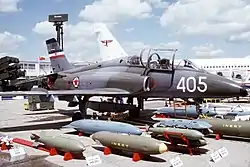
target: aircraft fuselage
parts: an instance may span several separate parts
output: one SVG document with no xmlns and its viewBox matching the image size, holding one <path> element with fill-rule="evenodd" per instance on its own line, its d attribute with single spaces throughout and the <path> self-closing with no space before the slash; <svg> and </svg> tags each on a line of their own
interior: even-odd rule
<svg viewBox="0 0 250 167">
<path fill-rule="evenodd" d="M 189 98 L 228 97 L 232 97 L 246 94 L 246 92 L 238 85 L 234 82 L 226 78 L 209 73 L 203 70 L 198 70 L 191 68 L 181 66 L 174 69 L 164 70 L 159 69 L 157 70 L 148 70 L 141 66 L 133 66 L 122 63 L 111 63 L 107 64 L 103 63 L 104 64 L 95 64 L 85 67 L 81 67 L 78 69 L 74 69 L 62 72 L 66 77 L 62 78 L 62 82 L 57 79 L 56 89 L 82 89 L 105 88 L 114 87 L 137 93 L 131 95 L 143 97 L 165 97 L 169 98 L 176 97 Z M 153 87 L 151 91 L 141 91 L 144 76 L 149 76 L 151 80 L 151 86 Z M 74 84 L 74 78 L 78 78 L 77 88 Z"/>
</svg>

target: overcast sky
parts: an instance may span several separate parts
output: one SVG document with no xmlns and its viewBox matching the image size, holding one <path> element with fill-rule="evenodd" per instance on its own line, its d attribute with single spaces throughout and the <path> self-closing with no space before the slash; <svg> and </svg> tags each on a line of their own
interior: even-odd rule
<svg viewBox="0 0 250 167">
<path fill-rule="evenodd" d="M 129 54 L 134 54 L 139 53 L 142 48 L 148 46 L 159 47 L 178 48 L 178 58 L 239 57 L 244 57 L 250 55 L 250 0 L 180 0 L 178 1 L 168 0 L 83 0 L 0 0 L 0 56 L 7 55 L 19 56 L 23 60 L 37 60 L 39 56 L 47 56 L 44 40 L 55 36 L 55 29 L 52 24 L 47 22 L 48 14 L 69 13 L 69 21 L 65 26 L 65 51 L 70 61 L 92 61 L 100 58 L 96 37 L 93 33 L 93 23 L 100 22 L 106 23 L 110 28 L 114 35 Z"/>
</svg>

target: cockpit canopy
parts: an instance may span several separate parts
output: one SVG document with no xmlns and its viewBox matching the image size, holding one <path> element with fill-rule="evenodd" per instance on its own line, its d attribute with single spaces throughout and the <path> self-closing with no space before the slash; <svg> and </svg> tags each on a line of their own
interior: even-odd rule
<svg viewBox="0 0 250 167">
<path fill-rule="evenodd" d="M 133 56 L 128 57 L 127 63 L 133 65 L 141 65 L 140 58 L 139 56 L 135 55 Z"/>
<path fill-rule="evenodd" d="M 172 69 L 172 64 L 174 59 L 175 53 L 178 50 L 174 49 L 150 49 L 146 48 L 141 51 L 140 56 L 135 55 L 133 56 L 128 57 L 127 63 L 131 65 L 137 65 L 142 66 L 146 68 L 155 69 L 168 69 L 168 70 Z M 169 52 L 174 52 L 174 54 L 171 54 L 170 56 Z M 165 54 L 162 54 L 167 52 L 168 53 L 167 57 Z M 159 53 L 160 52 L 162 53 Z"/>
<path fill-rule="evenodd" d="M 150 49 L 146 48 L 141 51 L 140 56 L 136 55 L 131 56 L 127 57 L 127 59 L 126 63 L 133 66 L 142 66 L 149 69 L 162 70 L 173 70 L 176 68 L 182 67 L 187 68 L 191 68 L 197 70 L 203 70 L 196 65 L 196 64 L 191 61 L 187 59 L 184 59 L 180 61 L 175 62 L 175 54 L 177 50 L 178 49 Z"/>
<path fill-rule="evenodd" d="M 177 67 L 178 68 L 180 66 L 188 68 L 191 68 L 197 70 L 202 70 L 202 68 L 199 68 L 198 65 L 197 65 L 191 61 L 187 59 L 182 59 L 184 60 L 179 61 Z"/>
</svg>

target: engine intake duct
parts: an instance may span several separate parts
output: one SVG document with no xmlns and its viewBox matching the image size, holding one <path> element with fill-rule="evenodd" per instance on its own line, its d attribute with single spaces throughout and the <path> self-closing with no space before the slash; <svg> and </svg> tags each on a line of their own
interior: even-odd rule
<svg viewBox="0 0 250 167">
<path fill-rule="evenodd" d="M 126 73 L 120 73 L 119 75 L 115 75 L 110 78 L 107 86 L 111 88 L 118 88 L 129 91 L 130 92 L 144 92 L 151 91 L 152 87 L 153 83 L 152 85 L 153 80 L 148 76 L 142 76 L 138 74 Z"/>
<path fill-rule="evenodd" d="M 57 79 L 53 78 L 49 78 L 48 81 L 48 87 L 51 89 L 56 90 L 65 89 L 69 89 L 71 84 L 71 80 L 70 82 L 67 78 L 55 78 Z"/>
</svg>

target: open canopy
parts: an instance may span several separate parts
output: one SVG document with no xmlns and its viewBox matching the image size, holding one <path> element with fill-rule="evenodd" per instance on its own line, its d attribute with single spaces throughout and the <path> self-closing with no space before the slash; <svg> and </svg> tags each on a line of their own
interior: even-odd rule
<svg viewBox="0 0 250 167">
<path fill-rule="evenodd" d="M 139 56 L 136 55 L 128 57 L 127 63 L 130 65 L 136 65 L 146 67 L 144 68 L 155 69 L 169 70 L 173 69 L 173 68 L 175 53 L 178 50 L 176 49 L 155 49 L 143 48 Z"/>
</svg>

